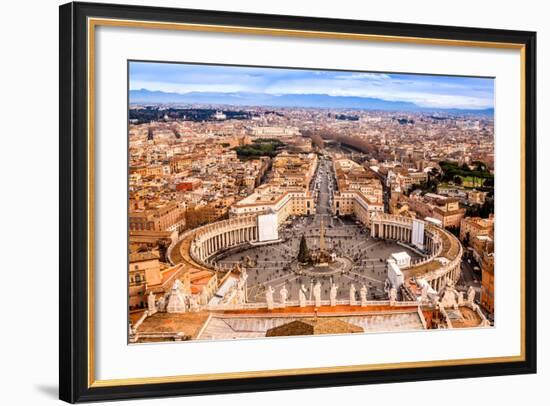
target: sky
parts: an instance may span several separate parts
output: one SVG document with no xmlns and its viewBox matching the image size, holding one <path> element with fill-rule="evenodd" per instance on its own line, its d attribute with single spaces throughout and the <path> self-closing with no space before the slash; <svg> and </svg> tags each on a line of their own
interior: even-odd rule
<svg viewBox="0 0 550 406">
<path fill-rule="evenodd" d="M 157 91 L 177 93 L 202 92 L 233 93 L 240 92 L 276 94 L 324 94 L 332 96 L 351 96 L 375 98 L 390 101 L 411 102 L 421 107 L 436 108 L 483 109 L 494 107 L 494 80 L 489 78 L 404 74 L 359 72 L 251 67 L 145 62 L 131 62 L 129 70 L 129 84 L 130 90 L 146 89 L 152 91 Z"/>
</svg>

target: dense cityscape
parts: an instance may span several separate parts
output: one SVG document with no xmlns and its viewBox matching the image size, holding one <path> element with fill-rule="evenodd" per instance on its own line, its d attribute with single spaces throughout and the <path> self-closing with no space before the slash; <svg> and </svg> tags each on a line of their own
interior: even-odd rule
<svg viewBox="0 0 550 406">
<path fill-rule="evenodd" d="M 382 109 L 227 105 L 210 103 L 133 102 L 129 109 L 129 342 L 175 341 L 486 327 L 494 323 L 494 125 L 492 113 L 440 109 L 411 111 Z"/>
</svg>

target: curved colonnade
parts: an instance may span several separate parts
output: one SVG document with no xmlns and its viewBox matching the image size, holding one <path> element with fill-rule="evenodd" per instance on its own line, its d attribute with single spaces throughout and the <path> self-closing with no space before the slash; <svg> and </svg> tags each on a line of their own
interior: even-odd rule
<svg viewBox="0 0 550 406">
<path fill-rule="evenodd" d="M 205 225 L 196 229 L 191 237 L 192 239 L 189 249 L 191 257 L 196 261 L 208 267 L 213 267 L 211 259 L 221 251 L 233 248 L 246 243 L 258 242 L 258 234 L 257 215 L 247 215 L 232 218 Z"/>
<path fill-rule="evenodd" d="M 411 262 L 411 266 L 403 270 L 405 277 L 422 277 L 438 292 L 445 287 L 448 278 L 456 283 L 460 276 L 460 266 L 463 250 L 459 240 L 451 233 L 443 229 L 430 224 L 425 224 L 424 233 L 424 257 L 419 260 Z M 393 240 L 412 246 L 412 240 L 413 218 L 381 213 L 376 213 L 370 220 L 371 237 Z"/>
<path fill-rule="evenodd" d="M 192 261 L 208 268 L 214 268 L 213 258 L 222 251 L 234 248 L 241 245 L 258 242 L 258 233 L 257 214 L 236 217 L 202 226 L 194 230 L 185 237 L 180 247 L 183 258 L 188 257 Z M 434 290 L 439 291 L 445 287 L 447 279 L 457 282 L 460 275 L 460 265 L 462 254 L 462 246 L 456 237 L 446 230 L 427 223 L 424 230 L 424 248 L 423 257 L 411 263 L 410 267 L 402 269 L 405 277 L 420 277 L 426 280 Z M 412 238 L 413 218 L 380 213 L 375 213 L 367 225 L 370 229 L 372 237 L 396 241 L 405 244 L 413 249 Z"/>
</svg>

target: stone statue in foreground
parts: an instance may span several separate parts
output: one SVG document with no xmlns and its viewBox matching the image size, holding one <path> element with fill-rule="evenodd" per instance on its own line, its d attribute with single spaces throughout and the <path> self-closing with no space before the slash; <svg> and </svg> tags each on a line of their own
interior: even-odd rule
<svg viewBox="0 0 550 406">
<path fill-rule="evenodd" d="M 355 284 L 351 284 L 349 292 L 349 297 L 351 307 L 356 305 L 356 289 L 354 285 Z"/>
<path fill-rule="evenodd" d="M 280 291 L 280 301 L 282 306 L 285 308 L 288 295 L 288 290 L 286 289 L 286 285 L 283 285 L 283 286 Z"/>
<path fill-rule="evenodd" d="M 273 300 L 274 289 L 270 286 L 269 285 L 266 291 L 266 298 L 267 306 L 269 310 L 273 309 L 274 305 L 274 298 Z"/>
<path fill-rule="evenodd" d="M 305 307 L 306 305 L 306 297 L 307 289 L 304 287 L 303 283 L 300 287 L 299 292 L 299 306 L 301 307 Z"/>
<path fill-rule="evenodd" d="M 313 297 L 314 295 L 315 305 L 316 307 L 320 307 L 321 305 L 321 285 L 319 281 L 317 281 L 313 289 Z"/>
<path fill-rule="evenodd" d="M 360 293 L 361 307 L 366 307 L 367 303 L 367 289 L 365 285 L 363 285 L 360 290 Z"/>
<path fill-rule="evenodd" d="M 178 278 L 174 283 L 172 287 L 166 310 L 169 313 L 184 313 L 186 310 L 185 296 L 182 290 L 182 283 Z"/>
<path fill-rule="evenodd" d="M 156 299 L 154 293 L 151 291 L 148 296 L 148 301 L 147 299 L 148 307 L 148 314 L 149 316 L 155 314 L 157 311 L 156 303 Z"/>
<path fill-rule="evenodd" d="M 330 305 L 332 306 L 336 306 L 337 293 L 338 287 L 334 282 L 331 287 L 330 294 Z"/>
<path fill-rule="evenodd" d="M 389 298 L 390 302 L 395 302 L 397 299 L 397 292 L 396 288 L 392 287 L 391 286 L 389 293 Z"/>
</svg>

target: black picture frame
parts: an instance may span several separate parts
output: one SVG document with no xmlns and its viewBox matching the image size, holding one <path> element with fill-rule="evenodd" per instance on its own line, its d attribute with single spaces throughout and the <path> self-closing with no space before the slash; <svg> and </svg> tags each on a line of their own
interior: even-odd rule
<svg viewBox="0 0 550 406">
<path fill-rule="evenodd" d="M 335 386 L 536 373 L 536 117 L 536 36 L 534 32 L 333 19 L 135 6 L 85 3 L 68 3 L 60 7 L 59 47 L 60 51 L 60 110 L 59 114 L 60 132 L 60 207 L 59 296 L 60 336 L 59 349 L 60 357 L 59 398 L 70 403 L 76 402 L 169 396 L 230 393 Z M 87 212 L 90 202 L 87 168 L 88 163 L 87 130 L 88 123 L 87 92 L 88 57 L 87 52 L 87 21 L 89 17 L 265 28 L 336 33 L 344 33 L 460 41 L 482 41 L 488 43 L 508 43 L 522 45 L 524 54 L 524 144 L 525 152 L 524 185 L 525 272 L 524 291 L 524 359 L 514 362 L 405 368 L 354 372 L 322 373 L 283 376 L 209 380 L 196 382 L 175 382 L 104 386 L 90 385 L 89 376 L 90 359 L 88 350 L 89 330 L 88 307 L 90 291 L 87 278 L 88 256 L 88 221 Z"/>
</svg>

